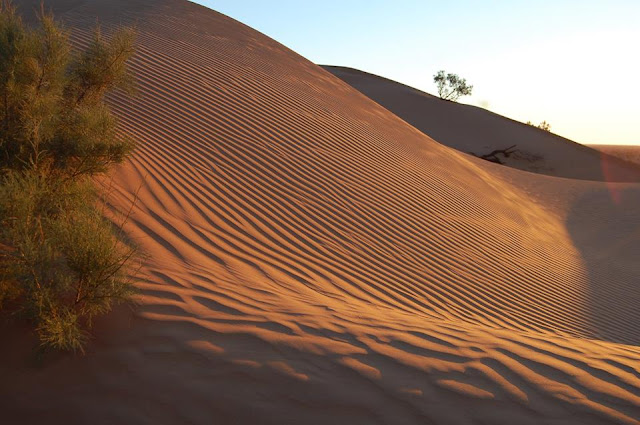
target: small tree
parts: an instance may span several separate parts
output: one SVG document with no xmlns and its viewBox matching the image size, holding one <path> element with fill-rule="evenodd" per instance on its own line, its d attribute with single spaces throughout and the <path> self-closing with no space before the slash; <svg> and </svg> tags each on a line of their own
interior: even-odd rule
<svg viewBox="0 0 640 425">
<path fill-rule="evenodd" d="M 445 71 L 441 69 L 434 77 L 434 81 L 437 86 L 439 97 L 445 100 L 457 101 L 462 96 L 471 95 L 473 86 L 467 84 L 466 80 L 455 74 L 450 73 L 445 75 Z"/>
<path fill-rule="evenodd" d="M 550 124 L 545 121 L 542 121 L 541 123 L 536 126 L 534 126 L 538 128 L 545 131 L 550 132 L 551 126 Z M 527 121 L 527 124 L 533 126 L 535 125 L 530 121 Z"/>
<path fill-rule="evenodd" d="M 126 63 L 134 52 L 132 31 L 127 29 L 116 32 L 108 42 L 97 29 L 87 49 L 73 54 L 67 34 L 50 15 L 41 10 L 38 28 L 26 27 L 9 1 L 0 1 L 0 308 L 10 307 L 31 317 L 43 348 L 83 350 L 93 318 L 98 314 L 109 311 L 113 303 L 127 299 L 131 293 L 131 261 L 135 249 L 124 244 L 98 208 L 98 197 L 91 178 L 105 172 L 111 164 L 121 162 L 133 149 L 132 143 L 117 136 L 116 121 L 104 102 L 105 95 L 115 89 L 131 90 L 131 76 Z"/>
</svg>

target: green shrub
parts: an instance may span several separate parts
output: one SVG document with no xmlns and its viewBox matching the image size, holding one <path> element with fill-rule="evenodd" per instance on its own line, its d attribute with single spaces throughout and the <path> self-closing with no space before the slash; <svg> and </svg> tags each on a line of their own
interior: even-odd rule
<svg viewBox="0 0 640 425">
<path fill-rule="evenodd" d="M 457 75 L 452 73 L 446 74 L 444 70 L 441 70 L 433 77 L 437 87 L 439 98 L 446 100 L 457 101 L 462 96 L 471 95 L 473 86 L 467 84 L 466 79 L 461 78 Z"/>
<path fill-rule="evenodd" d="M 135 249 L 124 244 L 116 233 L 121 230 L 105 218 L 98 207 L 99 200 L 91 178 L 106 171 L 111 164 L 123 161 L 133 148 L 132 142 L 116 137 L 117 123 L 104 102 L 104 96 L 114 89 L 132 90 L 132 79 L 126 63 L 134 52 L 132 30 L 120 30 L 107 41 L 97 29 L 93 40 L 86 49 L 76 54 L 72 54 L 67 33 L 47 14 L 40 12 L 40 25 L 37 29 L 26 28 L 10 2 L 1 2 L 0 11 L 0 308 L 16 310 L 30 317 L 43 348 L 83 350 L 94 317 L 110 310 L 114 303 L 128 299 L 132 293 L 131 278 Z"/>
</svg>

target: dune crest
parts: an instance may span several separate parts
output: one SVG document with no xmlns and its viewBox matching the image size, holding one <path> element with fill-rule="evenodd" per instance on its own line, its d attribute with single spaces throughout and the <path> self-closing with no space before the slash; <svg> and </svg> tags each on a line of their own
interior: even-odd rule
<svg viewBox="0 0 640 425">
<path fill-rule="evenodd" d="M 323 65 L 324 69 L 343 80 L 407 122 L 439 142 L 463 152 L 481 156 L 495 151 L 510 148 L 511 155 L 498 154 L 498 159 L 507 166 L 540 174 L 583 180 L 618 182 L 640 182 L 640 167 L 620 156 L 599 153 L 593 148 L 579 144 L 550 132 L 505 117 L 479 107 L 448 101 L 391 80 L 351 68 Z"/>
<path fill-rule="evenodd" d="M 134 99 L 114 95 L 110 101 L 121 120 L 121 131 L 141 142 L 132 160 L 115 171 L 112 209 L 123 212 L 137 199 L 126 230 L 145 252 L 138 309 L 133 313 L 123 310 L 101 321 L 90 355 L 80 358 L 61 356 L 36 369 L 21 359 L 31 340 L 18 329 L 7 327 L 1 331 L 16 344 L 1 354 L 3 379 L 0 406 L 11 421 L 69 423 L 69 415 L 79 423 L 365 423 L 636 423 L 640 415 L 640 332 L 636 278 L 640 269 L 631 252 L 639 239 L 616 237 L 637 224 L 639 185 L 580 182 L 534 175 L 489 164 L 439 144 L 337 78 L 269 38 L 229 18 L 195 4 L 177 0 L 85 0 L 61 15 L 79 44 L 87 41 L 97 15 L 106 33 L 121 24 L 136 24 L 140 45 L 133 65 L 141 94 Z M 615 216 L 619 226 L 600 233 L 595 228 Z M 620 205 L 610 200 L 612 187 L 620 193 Z"/>
</svg>

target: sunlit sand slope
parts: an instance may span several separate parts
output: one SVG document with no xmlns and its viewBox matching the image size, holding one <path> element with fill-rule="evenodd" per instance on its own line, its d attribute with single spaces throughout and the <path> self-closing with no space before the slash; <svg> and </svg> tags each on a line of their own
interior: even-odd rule
<svg viewBox="0 0 640 425">
<path fill-rule="evenodd" d="M 351 68 L 323 66 L 329 71 L 404 120 L 441 143 L 467 153 L 472 153 L 479 156 L 514 146 L 512 154 L 507 157 L 501 154 L 497 156 L 504 164 L 514 168 L 548 175 L 586 180 L 628 182 L 640 182 L 640 167 L 612 156 L 600 154 L 595 150 L 538 128 L 515 121 L 478 107 L 442 100 L 437 97 L 388 79 Z"/>
<path fill-rule="evenodd" d="M 135 200 L 126 228 L 145 253 L 138 308 L 133 313 L 121 310 L 99 322 L 87 357 L 54 356 L 38 366 L 24 360 L 34 339 L 15 325 L 1 330 L 11 349 L 0 350 L 0 406 L 8 423 L 177 424 L 310 424 L 637 423 L 640 416 L 640 364 L 637 267 L 627 251 L 638 247 L 636 238 L 621 246 L 595 226 L 616 215 L 610 190 L 616 189 L 628 212 L 611 232 L 638 231 L 638 187 L 571 181 L 527 174 L 477 160 L 433 141 L 337 78 L 256 31 L 208 9 L 183 1 L 85 1 L 62 15 L 79 43 L 87 40 L 97 15 L 106 32 L 121 24 L 137 24 L 140 45 L 134 65 L 141 93 L 134 100 L 116 95 L 110 100 L 121 120 L 122 134 L 135 137 L 141 145 L 132 160 L 118 169 L 111 185 L 113 211 L 126 212 Z M 584 215 L 592 207 L 598 215 Z"/>
</svg>

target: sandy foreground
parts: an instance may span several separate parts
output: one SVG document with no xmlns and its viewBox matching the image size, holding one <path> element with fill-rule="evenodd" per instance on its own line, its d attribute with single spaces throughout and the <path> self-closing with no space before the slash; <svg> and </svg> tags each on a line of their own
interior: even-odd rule
<svg viewBox="0 0 640 425">
<path fill-rule="evenodd" d="M 137 197 L 126 231 L 145 251 L 137 309 L 121 308 L 99 322 L 87 356 L 58 355 L 37 364 L 30 356 L 34 340 L 19 323 L 0 328 L 0 410 L 3 424 L 586 424 L 640 424 L 640 183 L 613 183 L 607 176 L 628 176 L 634 171 L 615 161 L 579 167 L 581 151 L 554 166 L 559 177 L 531 173 L 486 162 L 439 143 L 327 71 L 245 25 L 200 6 L 180 0 L 68 0 L 53 3 L 79 43 L 87 40 L 98 16 L 104 31 L 135 23 L 139 33 L 139 50 L 133 65 L 141 91 L 136 99 L 115 96 L 110 100 L 121 120 L 122 134 L 137 138 L 140 146 L 132 160 L 115 171 L 111 201 L 114 213 L 127 211 Z M 467 118 L 463 110 L 445 115 L 451 128 Z M 500 119 L 489 129 L 499 134 Z"/>
</svg>

